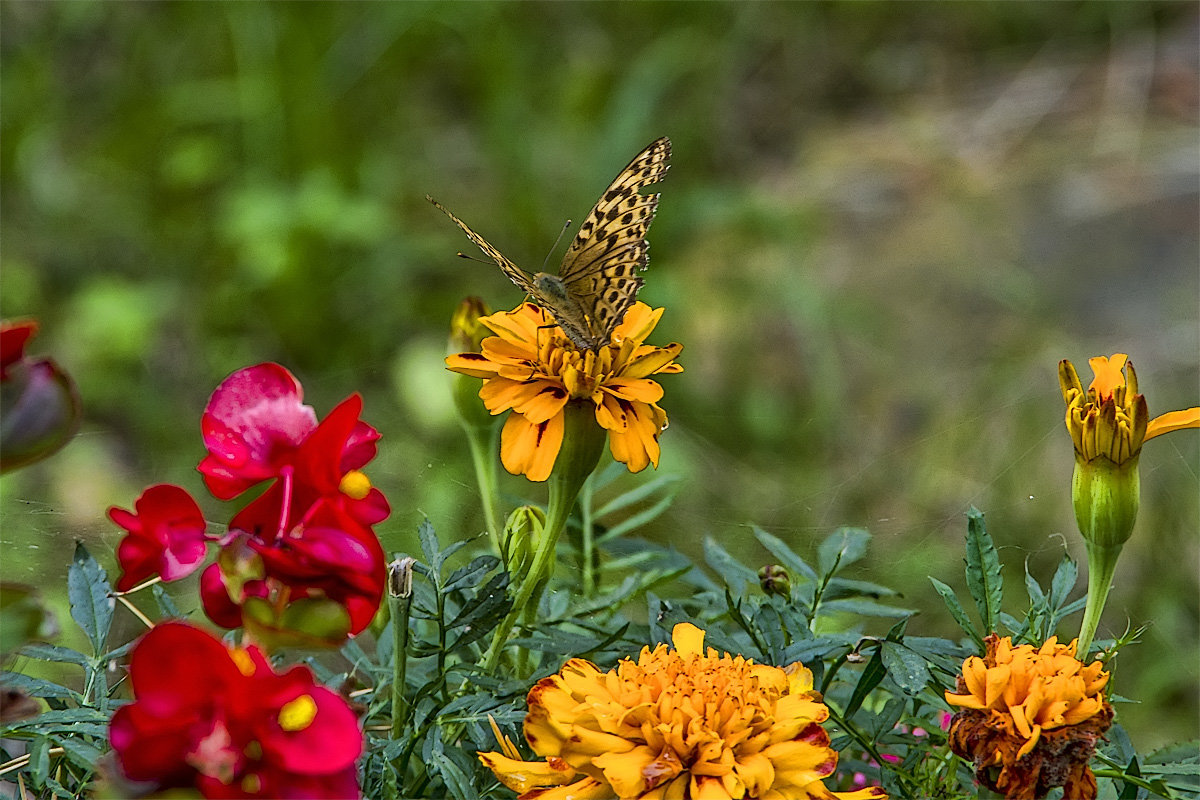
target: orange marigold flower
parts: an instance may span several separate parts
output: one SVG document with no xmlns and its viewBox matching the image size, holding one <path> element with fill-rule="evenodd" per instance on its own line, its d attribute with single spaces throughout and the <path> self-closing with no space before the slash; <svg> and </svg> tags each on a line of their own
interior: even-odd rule
<svg viewBox="0 0 1200 800">
<path fill-rule="evenodd" d="M 612 343 L 595 351 L 578 349 L 555 324 L 551 315 L 530 302 L 512 311 L 483 316 L 477 320 L 497 335 L 483 339 L 480 353 L 464 352 L 445 359 L 451 371 L 485 379 L 479 395 L 493 416 L 512 409 L 501 433 L 501 460 L 508 472 L 525 475 L 533 482 L 548 479 L 563 442 L 567 404 L 591 405 L 597 424 L 607 432 L 612 456 L 636 473 L 652 463 L 657 468 L 660 452 L 658 437 L 667 424 L 667 415 L 657 404 L 664 392 L 649 376 L 682 372 L 682 367 L 673 361 L 683 349 L 677 342 L 661 348 L 643 344 L 664 312 L 637 301 L 614 331 Z"/>
<path fill-rule="evenodd" d="M 985 640 L 986 656 L 967 658 L 957 681 L 957 693 L 945 692 L 947 702 L 960 708 L 951 721 L 948 740 L 954 753 L 974 762 L 978 781 L 1008 798 L 1042 798 L 1052 787 L 1064 786 L 1064 796 L 1089 800 L 1097 796 L 1097 784 L 1089 766 L 1097 741 L 1112 723 L 1113 710 L 1102 694 L 1109 677 L 1098 660 L 1086 666 L 1076 658 L 1077 641 L 1062 646 L 1054 636 L 1039 648 L 1029 645 L 1013 646 L 1010 638 L 990 634 Z"/>
<path fill-rule="evenodd" d="M 838 758 L 821 724 L 829 715 L 813 685 L 811 672 L 797 662 L 784 670 L 703 648 L 704 631 L 684 622 L 673 629 L 674 650 L 664 644 L 642 650 L 636 662 L 627 658 L 606 673 L 584 659 L 572 659 L 556 674 L 540 681 L 529 693 L 524 732 L 530 747 L 545 761 L 525 762 L 509 740 L 498 736 L 503 752 L 479 753 L 479 759 L 524 800 L 566 800 L 570 798 L 675 798 L 696 800 L 746 798 L 777 800 L 886 798 L 879 786 L 835 794 L 821 782 L 835 771 Z"/>
</svg>

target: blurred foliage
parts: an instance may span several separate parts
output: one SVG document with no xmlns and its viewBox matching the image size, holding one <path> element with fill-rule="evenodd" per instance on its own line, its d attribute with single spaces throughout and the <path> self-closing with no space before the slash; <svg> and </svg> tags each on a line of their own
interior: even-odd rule
<svg viewBox="0 0 1200 800">
<path fill-rule="evenodd" d="M 869 526 L 878 544 L 856 577 L 884 570 L 919 615 L 909 629 L 946 636 L 954 629 L 924 576 L 932 574 L 960 589 L 962 515 L 971 503 L 986 509 L 995 539 L 1026 554 L 1033 573 L 1049 576 L 1065 551 L 1083 557 L 1069 506 L 1070 451 L 1055 374 L 1058 359 L 1130 352 L 1153 414 L 1195 404 L 1198 375 L 1197 9 L 1194 3 L 576 3 L 212 4 L 0 3 L 0 238 L 0 312 L 41 318 L 40 352 L 50 353 L 77 378 L 86 411 L 83 432 L 59 455 L 0 482 L 5 577 L 49 588 L 63 584 L 73 537 L 83 537 L 106 564 L 119 535 L 102 514 L 159 480 L 197 489 L 195 427 L 208 392 L 234 368 L 274 359 L 298 373 L 320 415 L 351 389 L 366 395 L 366 418 L 385 435 L 372 475 L 397 509 L 382 533 L 387 549 L 415 551 L 417 522 L 427 514 L 444 536 L 475 534 L 483 527 L 441 360 L 451 310 L 468 293 L 503 308 L 521 299 L 497 269 L 453 258 L 470 243 L 422 198 L 430 192 L 518 263 L 537 269 L 565 218 L 580 219 L 619 167 L 655 136 L 671 135 L 675 154 L 655 226 L 643 300 L 667 307 L 660 339 L 683 341 L 685 373 L 666 382 L 663 472 L 683 476 L 675 505 L 650 528 L 657 540 L 695 555 L 704 533 L 747 561 L 766 557 L 749 533 L 752 519 L 805 553 L 838 524 Z M 1149 444 L 1142 457 L 1143 516 L 1123 558 L 1101 636 L 1152 620 L 1141 644 L 1123 651 L 1114 680 L 1122 695 L 1140 700 L 1117 709 L 1139 750 L 1198 734 L 1198 437 L 1180 433 Z"/>
</svg>

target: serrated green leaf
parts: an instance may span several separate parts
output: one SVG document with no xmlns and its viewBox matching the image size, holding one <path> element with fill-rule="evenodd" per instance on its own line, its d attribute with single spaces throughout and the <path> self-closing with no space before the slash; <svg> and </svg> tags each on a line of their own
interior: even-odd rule
<svg viewBox="0 0 1200 800">
<path fill-rule="evenodd" d="M 931 678 L 928 668 L 922 656 L 899 643 L 884 640 L 881 649 L 881 661 L 888 673 L 900 688 L 911 695 L 919 694 L 929 682 Z"/>
<path fill-rule="evenodd" d="M 49 752 L 50 743 L 48 738 L 44 736 L 39 736 L 29 741 L 28 748 L 30 776 L 35 787 L 44 786 L 49 773 Z"/>
<path fill-rule="evenodd" d="M 1065 554 L 1056 571 L 1051 583 L 1050 604 L 1053 608 L 1060 608 L 1066 601 L 1068 596 L 1076 584 L 1078 577 L 1078 564 Z"/>
<path fill-rule="evenodd" d="M 22 656 L 37 660 L 64 663 L 72 663 L 87 668 L 91 662 L 90 658 L 84 654 L 70 648 L 54 645 L 36 643 L 23 646 L 19 651 Z"/>
<path fill-rule="evenodd" d="M 437 767 L 437 771 L 450 791 L 453 800 L 478 800 L 478 794 L 474 787 L 470 776 L 442 750 L 438 750 L 431 753 L 431 763 Z"/>
<path fill-rule="evenodd" d="M 0 676 L 0 686 L 25 693 L 33 697 L 70 699 L 78 702 L 82 696 L 77 692 L 67 687 L 52 682 L 48 680 L 32 677 L 21 673 L 3 672 Z"/>
<path fill-rule="evenodd" d="M 844 718 L 849 720 L 860 707 L 868 695 L 882 680 L 887 673 L 882 661 L 881 648 L 877 648 L 861 674 L 843 713 Z"/>
<path fill-rule="evenodd" d="M 711 537 L 705 537 L 703 546 L 706 563 L 714 570 L 731 590 L 740 595 L 744 593 L 747 585 L 757 585 L 757 574 L 752 570 L 739 562 L 735 559 Z"/>
<path fill-rule="evenodd" d="M 967 568 L 966 573 L 967 585 L 982 620 L 984 632 L 996 631 L 997 620 L 1002 604 L 1002 587 L 1000 559 L 991 537 L 987 532 L 984 520 L 984 514 L 972 506 L 967 512 L 968 528 L 966 543 Z"/>
<path fill-rule="evenodd" d="M 945 603 L 951 615 L 963 631 L 973 639 L 981 651 L 983 647 L 983 639 L 969 618 L 952 588 L 929 575 L 930 581 Z"/>
<path fill-rule="evenodd" d="M 674 475 L 661 475 L 625 492 L 607 503 L 601 508 L 593 512 L 593 517 L 599 519 L 627 508 L 646 499 L 660 491 L 669 489 L 680 481 L 680 476 Z M 673 497 L 674 491 L 669 496 Z"/>
<path fill-rule="evenodd" d="M 96 762 L 104 752 L 100 749 L 84 742 L 77 737 L 68 734 L 53 737 L 57 744 L 63 748 L 68 760 L 85 769 L 92 770 L 96 769 Z"/>
<path fill-rule="evenodd" d="M 818 552 L 818 568 L 821 576 L 829 576 L 844 567 L 859 560 L 865 555 L 871 536 L 865 529 L 844 527 L 836 530 L 819 545 Z"/>
<path fill-rule="evenodd" d="M 817 573 L 781 539 L 757 526 L 752 526 L 752 532 L 759 543 L 779 561 L 780 565 L 796 575 L 812 582 L 817 582 Z"/>
<path fill-rule="evenodd" d="M 436 533 L 430 520 L 426 518 L 420 524 L 418 530 L 418 537 L 426 561 L 435 577 L 440 577 L 441 568 L 443 561 Z"/>
<path fill-rule="evenodd" d="M 442 590 L 448 592 L 459 588 L 475 586 L 489 572 L 499 565 L 499 559 L 490 555 L 476 557 L 467 565 L 456 570 L 451 574 Z"/>
<path fill-rule="evenodd" d="M 77 541 L 73 560 L 68 572 L 68 597 L 72 617 L 87 636 L 93 647 L 93 655 L 100 655 L 103 651 L 108 636 L 115 607 L 115 598 L 111 597 L 112 589 L 105 572 L 90 554 L 81 541 Z"/>
</svg>

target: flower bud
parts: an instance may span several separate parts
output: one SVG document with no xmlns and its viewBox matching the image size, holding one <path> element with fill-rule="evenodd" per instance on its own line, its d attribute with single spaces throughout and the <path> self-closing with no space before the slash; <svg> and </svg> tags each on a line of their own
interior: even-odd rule
<svg viewBox="0 0 1200 800">
<path fill-rule="evenodd" d="M 518 583 L 523 579 L 529 568 L 533 552 L 544 531 L 546 520 L 545 514 L 541 509 L 527 505 L 516 508 L 507 519 L 500 543 L 501 552 L 505 567 L 513 583 Z"/>
<path fill-rule="evenodd" d="M 482 340 L 492 335 L 491 331 L 478 321 L 489 313 L 487 306 L 477 297 L 468 297 L 461 302 L 452 316 L 448 350 L 449 354 L 469 357 L 473 355 L 480 358 Z M 453 401 L 461 423 L 468 429 L 490 430 L 497 423 L 497 418 L 490 413 L 479 396 L 480 383 L 477 377 L 455 373 L 452 388 Z"/>
<path fill-rule="evenodd" d="M 761 589 L 768 595 L 775 595 L 786 597 L 790 596 L 791 586 L 790 576 L 785 568 L 779 565 L 772 564 L 761 567 L 757 573 Z"/>
</svg>

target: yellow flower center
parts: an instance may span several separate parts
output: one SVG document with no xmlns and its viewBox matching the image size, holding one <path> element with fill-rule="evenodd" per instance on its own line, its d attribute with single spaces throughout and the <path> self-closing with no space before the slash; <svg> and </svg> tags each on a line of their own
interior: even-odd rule
<svg viewBox="0 0 1200 800">
<path fill-rule="evenodd" d="M 358 470 L 350 470 L 341 480 L 339 489 L 342 493 L 355 500 L 361 500 L 368 496 L 372 487 L 370 480 L 364 473 Z"/>
<path fill-rule="evenodd" d="M 293 732 L 306 729 L 312 723 L 317 711 L 316 703 L 310 695 L 305 694 L 298 697 L 284 705 L 280 710 L 278 719 L 282 730 Z"/>
</svg>

